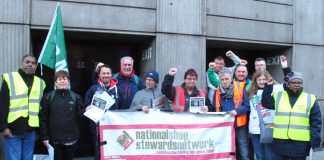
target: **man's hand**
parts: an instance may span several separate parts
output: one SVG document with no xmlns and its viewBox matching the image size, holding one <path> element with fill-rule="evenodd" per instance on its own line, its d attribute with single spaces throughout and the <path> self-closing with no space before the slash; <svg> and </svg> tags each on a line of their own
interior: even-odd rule
<svg viewBox="0 0 324 160">
<path fill-rule="evenodd" d="M 10 138 L 12 137 L 12 134 L 9 128 L 5 128 L 2 132 L 3 136 Z"/>
<path fill-rule="evenodd" d="M 210 62 L 208 66 L 209 66 L 210 69 L 215 69 L 213 68 L 217 65 L 213 62 Z"/>
<path fill-rule="evenodd" d="M 105 64 L 100 62 L 99 62 L 96 67 L 95 71 L 99 73 L 99 68 Z"/>
<path fill-rule="evenodd" d="M 49 140 L 44 140 L 43 143 L 48 150 L 49 147 Z"/>
<path fill-rule="evenodd" d="M 237 113 L 236 110 L 232 110 L 231 112 L 230 110 L 230 115 L 234 117 L 238 114 Z"/>
<path fill-rule="evenodd" d="M 241 58 L 240 65 L 247 65 L 248 63 L 246 60 L 242 59 Z"/>
<path fill-rule="evenodd" d="M 142 106 L 142 110 L 144 113 L 148 113 L 149 111 L 149 107 L 147 106 Z"/>
<path fill-rule="evenodd" d="M 86 107 L 86 111 L 92 108 L 92 105 L 90 105 Z"/>
<path fill-rule="evenodd" d="M 229 50 L 230 51 L 226 52 L 226 56 L 230 58 L 231 57 L 233 56 L 231 55 L 235 54 L 233 52 Z"/>
<path fill-rule="evenodd" d="M 287 68 L 288 66 L 288 64 L 286 56 L 282 55 L 281 54 L 280 59 L 281 67 L 283 68 Z"/>
<path fill-rule="evenodd" d="M 171 76 L 175 76 L 177 72 L 177 68 L 173 67 L 171 69 L 170 67 L 168 74 Z"/>
</svg>

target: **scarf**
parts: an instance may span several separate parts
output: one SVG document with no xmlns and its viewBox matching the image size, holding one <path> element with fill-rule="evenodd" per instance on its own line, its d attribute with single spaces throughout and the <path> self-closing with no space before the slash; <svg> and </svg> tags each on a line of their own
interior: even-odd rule
<svg viewBox="0 0 324 160">
<path fill-rule="evenodd" d="M 234 93 L 234 88 L 232 83 L 229 87 L 230 88 L 225 89 L 221 86 L 220 85 L 221 97 L 224 98 L 228 99 L 233 97 Z"/>
</svg>

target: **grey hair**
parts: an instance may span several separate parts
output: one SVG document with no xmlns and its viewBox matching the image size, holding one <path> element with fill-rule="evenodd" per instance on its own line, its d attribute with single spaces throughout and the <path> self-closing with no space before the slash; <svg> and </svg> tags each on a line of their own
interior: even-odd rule
<svg viewBox="0 0 324 160">
<path fill-rule="evenodd" d="M 122 57 L 120 61 L 121 65 L 123 61 L 127 60 L 127 59 L 132 61 L 132 64 L 134 62 L 133 58 L 129 56 L 124 56 L 126 57 Z"/>
<path fill-rule="evenodd" d="M 232 73 L 229 69 L 225 68 L 223 69 L 218 72 L 218 76 L 221 77 L 227 73 L 231 75 L 232 75 Z"/>
</svg>

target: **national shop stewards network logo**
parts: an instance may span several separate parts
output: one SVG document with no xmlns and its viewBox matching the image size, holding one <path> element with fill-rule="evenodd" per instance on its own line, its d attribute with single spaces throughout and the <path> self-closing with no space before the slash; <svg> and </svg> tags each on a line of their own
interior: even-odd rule
<svg viewBox="0 0 324 160">
<path fill-rule="evenodd" d="M 124 130 L 122 135 L 118 136 L 117 141 L 124 149 L 125 151 L 134 141 L 130 135 L 125 131 Z"/>
</svg>

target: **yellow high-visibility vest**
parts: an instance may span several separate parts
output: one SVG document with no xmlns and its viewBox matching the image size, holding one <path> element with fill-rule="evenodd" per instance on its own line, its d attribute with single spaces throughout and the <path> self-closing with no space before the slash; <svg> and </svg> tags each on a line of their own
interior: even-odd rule
<svg viewBox="0 0 324 160">
<path fill-rule="evenodd" d="M 273 95 L 275 102 L 275 119 L 274 121 L 275 125 L 273 133 L 273 137 L 279 139 L 290 139 L 300 141 L 310 141 L 310 125 L 309 120 L 310 112 L 316 100 L 315 95 L 303 92 L 300 94 L 296 102 L 292 108 L 290 104 L 288 94 L 285 90 L 284 92 L 274 93 Z"/>
<path fill-rule="evenodd" d="M 13 72 L 9 73 L 3 74 L 3 78 L 6 82 L 8 84 L 10 100 L 8 118 L 8 123 L 11 123 L 17 119 L 21 117 L 29 117 L 28 122 L 28 124 L 32 127 L 39 127 L 39 120 L 38 115 L 40 108 L 40 101 L 43 95 L 43 89 L 44 91 L 46 85 L 44 81 L 41 79 L 35 76 L 33 82 L 31 90 L 28 96 L 28 88 L 23 79 L 18 72 Z"/>
</svg>

